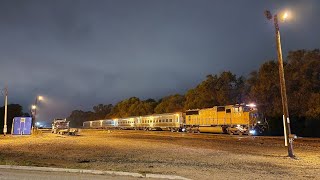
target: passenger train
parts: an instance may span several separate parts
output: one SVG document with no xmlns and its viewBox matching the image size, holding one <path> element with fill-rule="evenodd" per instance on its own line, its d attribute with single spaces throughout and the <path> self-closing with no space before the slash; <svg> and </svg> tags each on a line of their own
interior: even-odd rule
<svg viewBox="0 0 320 180">
<path fill-rule="evenodd" d="M 235 104 L 237 105 L 215 106 L 211 108 L 187 110 L 185 113 L 181 112 L 174 113 L 156 114 L 123 118 L 88 121 L 83 122 L 83 128 L 94 129 L 121 129 L 144 130 L 150 131 L 153 130 L 168 130 L 174 132 L 178 131 L 197 132 L 225 133 L 243 135 L 255 135 L 259 132 L 263 131 L 265 127 L 265 121 L 262 121 L 254 104 Z"/>
</svg>

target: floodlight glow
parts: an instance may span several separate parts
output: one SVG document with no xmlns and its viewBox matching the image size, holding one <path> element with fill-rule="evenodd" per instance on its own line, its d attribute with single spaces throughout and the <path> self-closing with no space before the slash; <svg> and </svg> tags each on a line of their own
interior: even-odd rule
<svg viewBox="0 0 320 180">
<path fill-rule="evenodd" d="M 253 103 L 249 103 L 251 104 L 249 104 L 245 105 L 251 107 L 255 107 L 257 106 Z"/>
<path fill-rule="evenodd" d="M 256 131 L 254 130 L 250 130 L 249 133 L 253 135 L 257 134 L 256 133 Z"/>
<path fill-rule="evenodd" d="M 36 109 L 36 105 L 32 105 L 31 107 L 34 111 Z"/>
<path fill-rule="evenodd" d="M 283 18 L 285 21 L 288 17 L 288 13 L 286 11 L 283 16 Z"/>
</svg>

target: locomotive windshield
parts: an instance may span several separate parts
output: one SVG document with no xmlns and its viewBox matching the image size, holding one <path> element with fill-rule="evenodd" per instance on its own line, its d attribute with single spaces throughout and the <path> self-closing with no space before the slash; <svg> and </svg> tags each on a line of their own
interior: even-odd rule
<svg viewBox="0 0 320 180">
<path fill-rule="evenodd" d="M 198 115 L 199 113 L 199 111 L 197 110 L 189 110 L 191 111 L 187 111 L 186 114 L 187 115 Z"/>
<path fill-rule="evenodd" d="M 247 112 L 256 111 L 257 109 L 258 108 L 245 106 L 243 108 L 243 112 Z"/>
</svg>

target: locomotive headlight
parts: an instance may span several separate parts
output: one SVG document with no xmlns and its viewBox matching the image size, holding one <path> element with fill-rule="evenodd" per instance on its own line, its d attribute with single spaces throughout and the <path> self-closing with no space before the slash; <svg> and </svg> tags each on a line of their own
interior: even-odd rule
<svg viewBox="0 0 320 180">
<path fill-rule="evenodd" d="M 249 104 L 245 105 L 252 108 L 257 106 L 253 103 L 249 103 L 251 104 Z"/>
<path fill-rule="evenodd" d="M 187 130 L 184 128 L 182 128 L 182 132 L 185 132 Z"/>
<path fill-rule="evenodd" d="M 250 130 L 249 133 L 253 135 L 257 134 L 256 133 L 256 131 L 254 130 Z"/>
<path fill-rule="evenodd" d="M 259 124 L 262 122 L 260 121 L 256 122 Z"/>
</svg>

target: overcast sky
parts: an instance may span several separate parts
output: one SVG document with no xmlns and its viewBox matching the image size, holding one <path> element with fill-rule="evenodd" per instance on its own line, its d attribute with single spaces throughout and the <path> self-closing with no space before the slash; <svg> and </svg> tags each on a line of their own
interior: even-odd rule
<svg viewBox="0 0 320 180">
<path fill-rule="evenodd" d="M 18 103 L 23 105 L 26 112 L 34 101 L 37 94 L 45 96 L 45 101 L 39 105 L 39 119 L 48 121 L 56 117 L 65 117 L 69 115 L 71 110 L 77 109 L 88 110 L 94 105 L 100 103 L 115 103 L 125 98 L 136 96 L 142 99 L 149 98 L 157 99 L 163 96 L 178 93 L 184 93 L 205 79 L 206 75 L 219 73 L 226 70 L 230 70 L 238 75 L 246 75 L 257 68 L 264 62 L 271 59 L 275 59 L 276 55 L 273 23 L 265 19 L 263 12 L 266 8 L 276 13 L 284 9 L 291 10 L 292 18 L 288 21 L 281 24 L 281 33 L 284 57 L 289 50 L 320 48 L 320 1 L 314 0 L 288 1 L 269 0 L 152 0 L 5 0 L 0 0 L 0 89 L 8 83 L 9 91 L 9 103 Z"/>
</svg>

